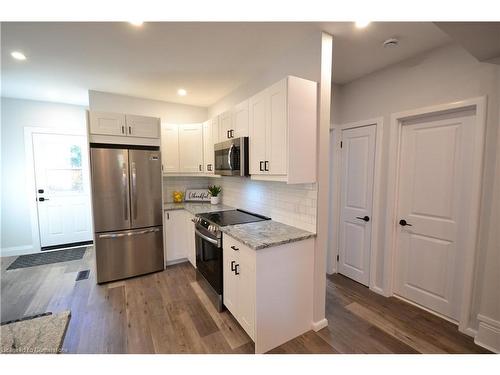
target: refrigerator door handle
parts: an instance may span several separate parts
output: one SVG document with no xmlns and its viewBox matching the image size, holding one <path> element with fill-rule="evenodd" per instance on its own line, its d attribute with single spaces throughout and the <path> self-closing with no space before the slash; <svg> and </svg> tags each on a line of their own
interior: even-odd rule
<svg viewBox="0 0 500 375">
<path fill-rule="evenodd" d="M 128 195 L 127 188 L 128 184 L 127 171 L 127 167 L 125 163 L 123 163 L 122 176 L 122 184 L 124 199 L 124 218 L 127 222 L 129 219 Z"/>
<path fill-rule="evenodd" d="M 132 204 L 133 204 L 132 208 L 133 218 L 137 220 L 137 179 L 136 166 L 135 162 L 131 162 L 132 176 L 132 197 L 133 201 Z"/>
<path fill-rule="evenodd" d="M 148 229 L 139 231 L 128 232 L 124 233 L 119 233 L 103 234 L 99 235 L 99 238 L 117 238 L 129 236 L 139 235 L 157 232 L 161 229 L 157 228 L 150 228 L 152 229 Z"/>
</svg>

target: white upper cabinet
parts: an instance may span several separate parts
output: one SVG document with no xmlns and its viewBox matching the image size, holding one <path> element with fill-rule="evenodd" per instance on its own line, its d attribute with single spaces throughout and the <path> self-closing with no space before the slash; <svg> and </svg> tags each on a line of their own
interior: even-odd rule
<svg viewBox="0 0 500 375">
<path fill-rule="evenodd" d="M 214 174 L 214 151 L 213 128 L 213 120 L 209 120 L 203 123 L 203 136 L 204 172 L 210 174 Z"/>
<path fill-rule="evenodd" d="M 179 126 L 179 159 L 180 167 L 179 171 L 182 173 L 198 173 L 203 172 L 203 128 L 202 124 L 186 124 Z"/>
<path fill-rule="evenodd" d="M 316 82 L 289 76 L 250 98 L 249 103 L 249 133 L 250 173 L 253 179 L 284 181 L 291 184 L 296 183 L 311 183 L 316 182 L 317 88 Z"/>
<path fill-rule="evenodd" d="M 221 142 L 227 140 L 231 138 L 232 122 L 233 118 L 232 117 L 232 112 L 233 111 L 229 110 L 219 115 L 219 141 Z"/>
<path fill-rule="evenodd" d="M 136 137 L 149 138 L 160 138 L 160 119 L 158 118 L 142 116 L 132 115 L 126 115 L 127 135 Z"/>
<path fill-rule="evenodd" d="M 249 100 L 245 100 L 245 101 L 239 104 L 233 108 L 232 113 L 232 127 L 230 130 L 230 134 L 231 138 L 235 138 L 248 136 L 249 113 L 248 112 L 249 104 Z"/>
<path fill-rule="evenodd" d="M 122 144 L 133 145 L 160 146 L 160 136 L 161 134 L 159 118 L 133 115 L 95 111 L 89 111 L 88 119 L 89 125 L 89 139 L 91 143 Z"/>
<path fill-rule="evenodd" d="M 163 173 L 178 173 L 180 169 L 179 158 L 179 126 L 174 124 L 161 124 L 161 145 L 162 165 L 162 169 Z"/>
<path fill-rule="evenodd" d="M 110 135 L 121 136 L 127 136 L 126 122 L 126 118 L 125 114 L 90 111 L 89 114 L 89 130 L 90 134 Z"/>
<path fill-rule="evenodd" d="M 264 164 L 266 159 L 266 133 L 268 126 L 269 107 L 268 95 L 267 91 L 264 91 L 252 97 L 249 101 L 249 145 L 250 149 L 249 154 L 249 171 L 251 175 L 265 174 Z"/>
</svg>

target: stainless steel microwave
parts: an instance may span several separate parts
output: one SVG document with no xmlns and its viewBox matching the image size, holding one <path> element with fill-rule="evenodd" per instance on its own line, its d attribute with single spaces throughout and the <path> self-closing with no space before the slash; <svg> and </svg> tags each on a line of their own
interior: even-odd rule
<svg viewBox="0 0 500 375">
<path fill-rule="evenodd" d="M 214 145 L 214 154 L 215 174 L 226 176 L 249 176 L 248 137 L 241 137 L 218 143 Z"/>
</svg>

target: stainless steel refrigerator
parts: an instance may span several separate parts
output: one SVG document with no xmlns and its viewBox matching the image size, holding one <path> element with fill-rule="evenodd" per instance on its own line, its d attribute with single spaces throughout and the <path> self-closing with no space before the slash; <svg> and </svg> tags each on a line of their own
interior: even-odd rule
<svg viewBox="0 0 500 375">
<path fill-rule="evenodd" d="M 162 270 L 164 266 L 162 217 L 161 159 L 159 150 L 91 147 L 92 198 L 95 236 L 95 246 L 98 283 L 111 281 Z"/>
</svg>

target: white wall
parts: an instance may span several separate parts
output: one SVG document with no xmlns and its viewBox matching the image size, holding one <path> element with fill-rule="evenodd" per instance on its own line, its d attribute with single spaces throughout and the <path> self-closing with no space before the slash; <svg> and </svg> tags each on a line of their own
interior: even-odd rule
<svg viewBox="0 0 500 375">
<path fill-rule="evenodd" d="M 215 116 L 229 109 L 233 106 L 250 97 L 288 75 L 292 75 L 319 82 L 320 78 L 320 51 L 321 45 L 319 41 L 319 33 L 313 33 L 309 37 L 298 43 L 296 47 L 288 51 L 279 58 L 266 70 L 260 73 L 255 77 L 209 107 L 208 114 L 210 118 Z"/>
<path fill-rule="evenodd" d="M 219 184 L 220 179 L 216 178 L 202 177 L 187 177 L 170 176 L 166 177 L 163 177 L 163 190 L 164 202 L 173 202 L 173 191 L 180 191 L 184 192 L 188 189 L 206 189 L 210 185 L 215 184 Z"/>
<path fill-rule="evenodd" d="M 139 115 L 157 117 L 161 118 L 162 123 L 182 124 L 185 123 L 197 123 L 205 121 L 208 117 L 207 108 L 148 99 L 134 97 L 91 90 L 89 90 L 89 109 L 97 111 L 104 111 Z"/>
<path fill-rule="evenodd" d="M 498 237 L 499 222 L 494 210 L 499 208 L 500 192 L 497 172 L 497 181 L 495 186 L 495 164 L 500 149 L 499 130 L 500 66 L 480 62 L 456 45 L 448 45 L 358 79 L 337 89 L 339 119 L 341 123 L 345 123 L 384 116 L 384 138 L 382 152 L 383 165 L 388 165 L 389 118 L 391 113 L 487 95 L 488 100 L 487 123 L 480 222 L 479 245 L 480 250 L 476 275 L 483 276 L 486 264 L 490 267 L 490 260 L 498 265 Z M 472 317 L 477 317 L 483 282 L 480 276 L 476 281 L 474 292 L 476 299 L 473 304 Z M 387 187 L 387 168 L 382 168 L 382 183 L 380 196 L 374 198 L 380 200 L 380 206 L 385 208 Z M 499 312 L 500 297 L 497 278 L 495 287 L 491 291 L 487 300 L 491 300 Z M 382 286 L 383 268 L 384 260 L 381 256 L 377 265 L 376 286 Z M 379 248 L 385 249 L 385 225 L 381 225 L 379 236 Z M 381 217 L 374 218 L 385 224 L 385 213 L 382 209 Z M 498 267 L 495 277 L 498 277 Z"/>
<path fill-rule="evenodd" d="M 2 186 L 1 197 L 1 246 L 3 254 L 14 250 L 29 251 L 32 246 L 30 215 L 28 196 L 26 185 L 25 164 L 24 127 L 67 128 L 85 130 L 86 124 L 86 108 L 79 106 L 27 100 L 1 97 L 2 106 L 1 119 L 1 182 Z"/>
</svg>

